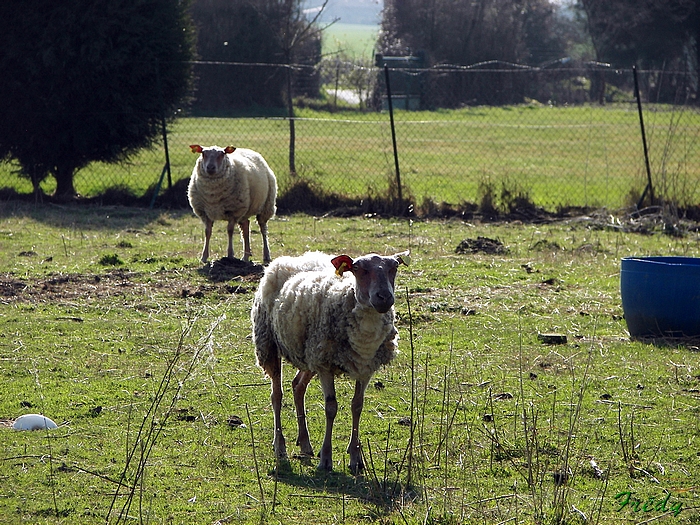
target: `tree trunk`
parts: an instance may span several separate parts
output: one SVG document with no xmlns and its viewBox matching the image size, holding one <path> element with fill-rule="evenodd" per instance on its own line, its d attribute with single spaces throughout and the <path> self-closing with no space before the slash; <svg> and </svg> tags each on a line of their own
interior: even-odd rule
<svg viewBox="0 0 700 525">
<path fill-rule="evenodd" d="M 77 195 L 74 186 L 74 170 L 75 169 L 63 166 L 57 166 L 54 171 L 53 175 L 57 183 L 56 190 L 54 196 L 60 199 L 71 199 Z"/>
</svg>

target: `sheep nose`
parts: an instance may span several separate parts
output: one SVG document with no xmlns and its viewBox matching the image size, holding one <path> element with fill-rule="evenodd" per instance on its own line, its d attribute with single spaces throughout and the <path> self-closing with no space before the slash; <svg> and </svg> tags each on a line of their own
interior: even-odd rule
<svg viewBox="0 0 700 525">
<path fill-rule="evenodd" d="M 374 297 L 372 304 L 375 309 L 378 313 L 385 313 L 390 310 L 394 303 L 394 298 L 393 294 L 387 293 L 377 293 Z"/>
</svg>

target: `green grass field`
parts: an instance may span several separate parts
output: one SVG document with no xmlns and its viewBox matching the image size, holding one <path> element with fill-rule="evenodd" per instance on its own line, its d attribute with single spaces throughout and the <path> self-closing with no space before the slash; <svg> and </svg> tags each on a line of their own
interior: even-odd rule
<svg viewBox="0 0 700 525">
<path fill-rule="evenodd" d="M 111 207 L 38 206 L 2 201 L 0 209 L 0 522 L 13 524 L 112 523 L 212 524 L 373 523 L 385 524 L 584 523 L 698 523 L 700 352 L 692 345 L 659 346 L 629 340 L 619 297 L 619 266 L 622 256 L 657 254 L 700 256 L 700 243 L 696 231 L 681 237 L 630 232 L 640 225 L 602 215 L 544 225 L 467 223 L 459 221 L 283 216 L 269 222 L 272 257 L 314 249 L 351 254 L 412 250 L 412 265 L 398 272 L 396 309 L 401 340 L 399 358 L 377 373 L 366 395 L 360 435 L 368 469 L 361 478 L 349 475 L 345 450 L 350 431 L 350 381 L 336 380 L 340 408 L 334 431 L 334 473 L 317 473 L 315 459 L 291 459 L 289 466 L 278 466 L 273 456 L 269 384 L 255 364 L 248 317 L 257 277 L 219 277 L 197 261 L 202 245 L 202 224 L 190 213 Z M 323 399 L 315 379 L 306 398 L 312 442 L 318 451 L 324 424 Z M 54 431 L 18 432 L 7 426 L 23 413 L 44 413 L 61 425 Z M 289 383 L 294 371 L 286 365 L 283 421 L 290 453 L 294 452 L 295 417 Z M 506 252 L 454 253 L 461 241 L 483 236 L 501 243 Z M 214 224 L 213 259 L 225 251 L 224 224 Z M 538 337 L 549 332 L 566 335 L 566 344 L 546 345 Z M 260 258 L 260 237 L 253 233 L 254 258 Z"/>
<path fill-rule="evenodd" d="M 373 63 L 374 51 L 374 47 L 376 43 L 379 27 L 371 25 L 352 24 L 337 22 L 328 27 L 324 32 L 323 37 L 323 52 L 324 56 L 340 53 L 350 58 L 357 59 L 366 59 Z"/>
<path fill-rule="evenodd" d="M 550 210 L 568 206 L 616 209 L 636 202 L 645 188 L 647 178 L 636 108 L 631 105 L 559 107 L 525 105 L 512 107 L 478 107 L 447 111 L 396 112 L 396 131 L 402 188 L 420 206 L 425 200 L 450 203 L 479 202 L 484 187 L 493 188 L 496 196 L 504 192 L 527 197 L 532 203 Z M 385 113 L 325 112 L 299 109 L 296 124 L 296 167 L 299 176 L 328 192 L 358 199 L 384 194 L 395 173 L 389 116 Z M 657 195 L 684 207 L 700 203 L 700 112 L 687 108 L 651 107 L 645 117 L 653 182 Z M 173 182 L 189 177 L 195 158 L 188 147 L 192 143 L 245 146 L 262 152 L 278 176 L 282 192 L 289 187 L 289 122 L 284 119 L 259 119 L 180 118 L 171 127 L 168 139 Z M 76 188 L 82 195 L 93 196 L 110 187 L 127 187 L 140 196 L 153 189 L 162 171 L 165 157 L 163 150 L 145 151 L 123 166 L 90 165 L 76 175 Z M 23 193 L 32 191 L 28 182 L 18 180 L 6 163 L 0 172 L 0 185 L 14 187 Z M 45 192 L 52 192 L 51 178 L 44 186 Z"/>
</svg>

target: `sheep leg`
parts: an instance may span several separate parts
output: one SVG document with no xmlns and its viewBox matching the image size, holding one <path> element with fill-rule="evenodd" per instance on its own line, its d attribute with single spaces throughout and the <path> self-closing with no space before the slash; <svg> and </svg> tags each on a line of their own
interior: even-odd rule
<svg viewBox="0 0 700 525">
<path fill-rule="evenodd" d="M 249 226 L 250 222 L 248 218 L 247 218 L 242 221 L 239 224 L 244 245 L 244 255 L 243 260 L 247 262 L 252 255 L 250 244 L 250 239 Z"/>
<path fill-rule="evenodd" d="M 324 439 L 320 454 L 320 461 L 318 466 L 318 470 L 322 470 L 331 471 L 333 466 L 332 457 L 332 430 L 338 407 L 334 383 L 334 377 L 332 373 L 326 371 L 318 374 L 320 379 L 325 401 L 326 426 Z"/>
<path fill-rule="evenodd" d="M 360 418 L 363 408 L 365 391 L 368 384 L 368 380 L 356 380 L 355 391 L 351 404 L 352 420 L 352 427 L 351 436 L 347 451 L 350 455 L 350 462 L 349 467 L 352 474 L 358 474 L 364 469 L 364 465 L 361 452 L 359 436 L 359 430 Z"/>
<path fill-rule="evenodd" d="M 281 357 L 278 356 L 271 359 L 265 365 L 265 370 L 271 379 L 272 386 L 271 401 L 274 417 L 274 433 L 273 446 L 275 454 L 278 459 L 283 459 L 287 458 L 286 443 L 283 435 L 281 421 L 281 411 L 283 394 L 282 387 L 282 370 Z"/>
<path fill-rule="evenodd" d="M 206 216 L 203 220 L 205 227 L 205 241 L 203 249 L 201 256 L 201 262 L 206 263 L 208 259 L 209 255 L 210 245 L 210 241 L 212 233 L 213 225 L 213 221 Z"/>
<path fill-rule="evenodd" d="M 268 230 L 266 221 L 261 220 L 260 216 L 258 216 L 257 220 L 261 234 L 263 243 L 263 263 L 266 264 L 271 262 L 271 258 L 270 253 L 268 241 Z"/>
<path fill-rule="evenodd" d="M 297 443 L 300 447 L 302 455 L 313 456 L 313 450 L 310 441 L 306 419 L 305 404 L 305 395 L 308 384 L 315 374 L 310 371 L 303 371 L 299 370 L 292 383 L 295 404 L 298 423 L 298 432 Z"/>
<path fill-rule="evenodd" d="M 235 220 L 229 220 L 227 228 L 228 242 L 227 255 L 229 259 L 233 259 L 234 257 L 233 240 L 233 236 L 235 228 Z"/>
</svg>

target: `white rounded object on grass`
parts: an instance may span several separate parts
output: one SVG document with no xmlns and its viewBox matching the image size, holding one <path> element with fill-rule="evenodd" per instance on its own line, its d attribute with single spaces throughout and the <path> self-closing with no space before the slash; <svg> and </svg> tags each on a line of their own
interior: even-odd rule
<svg viewBox="0 0 700 525">
<path fill-rule="evenodd" d="M 25 414 L 16 419 L 13 425 L 13 429 L 18 430 L 32 430 L 55 429 L 57 428 L 57 424 L 49 418 L 39 414 Z"/>
</svg>

